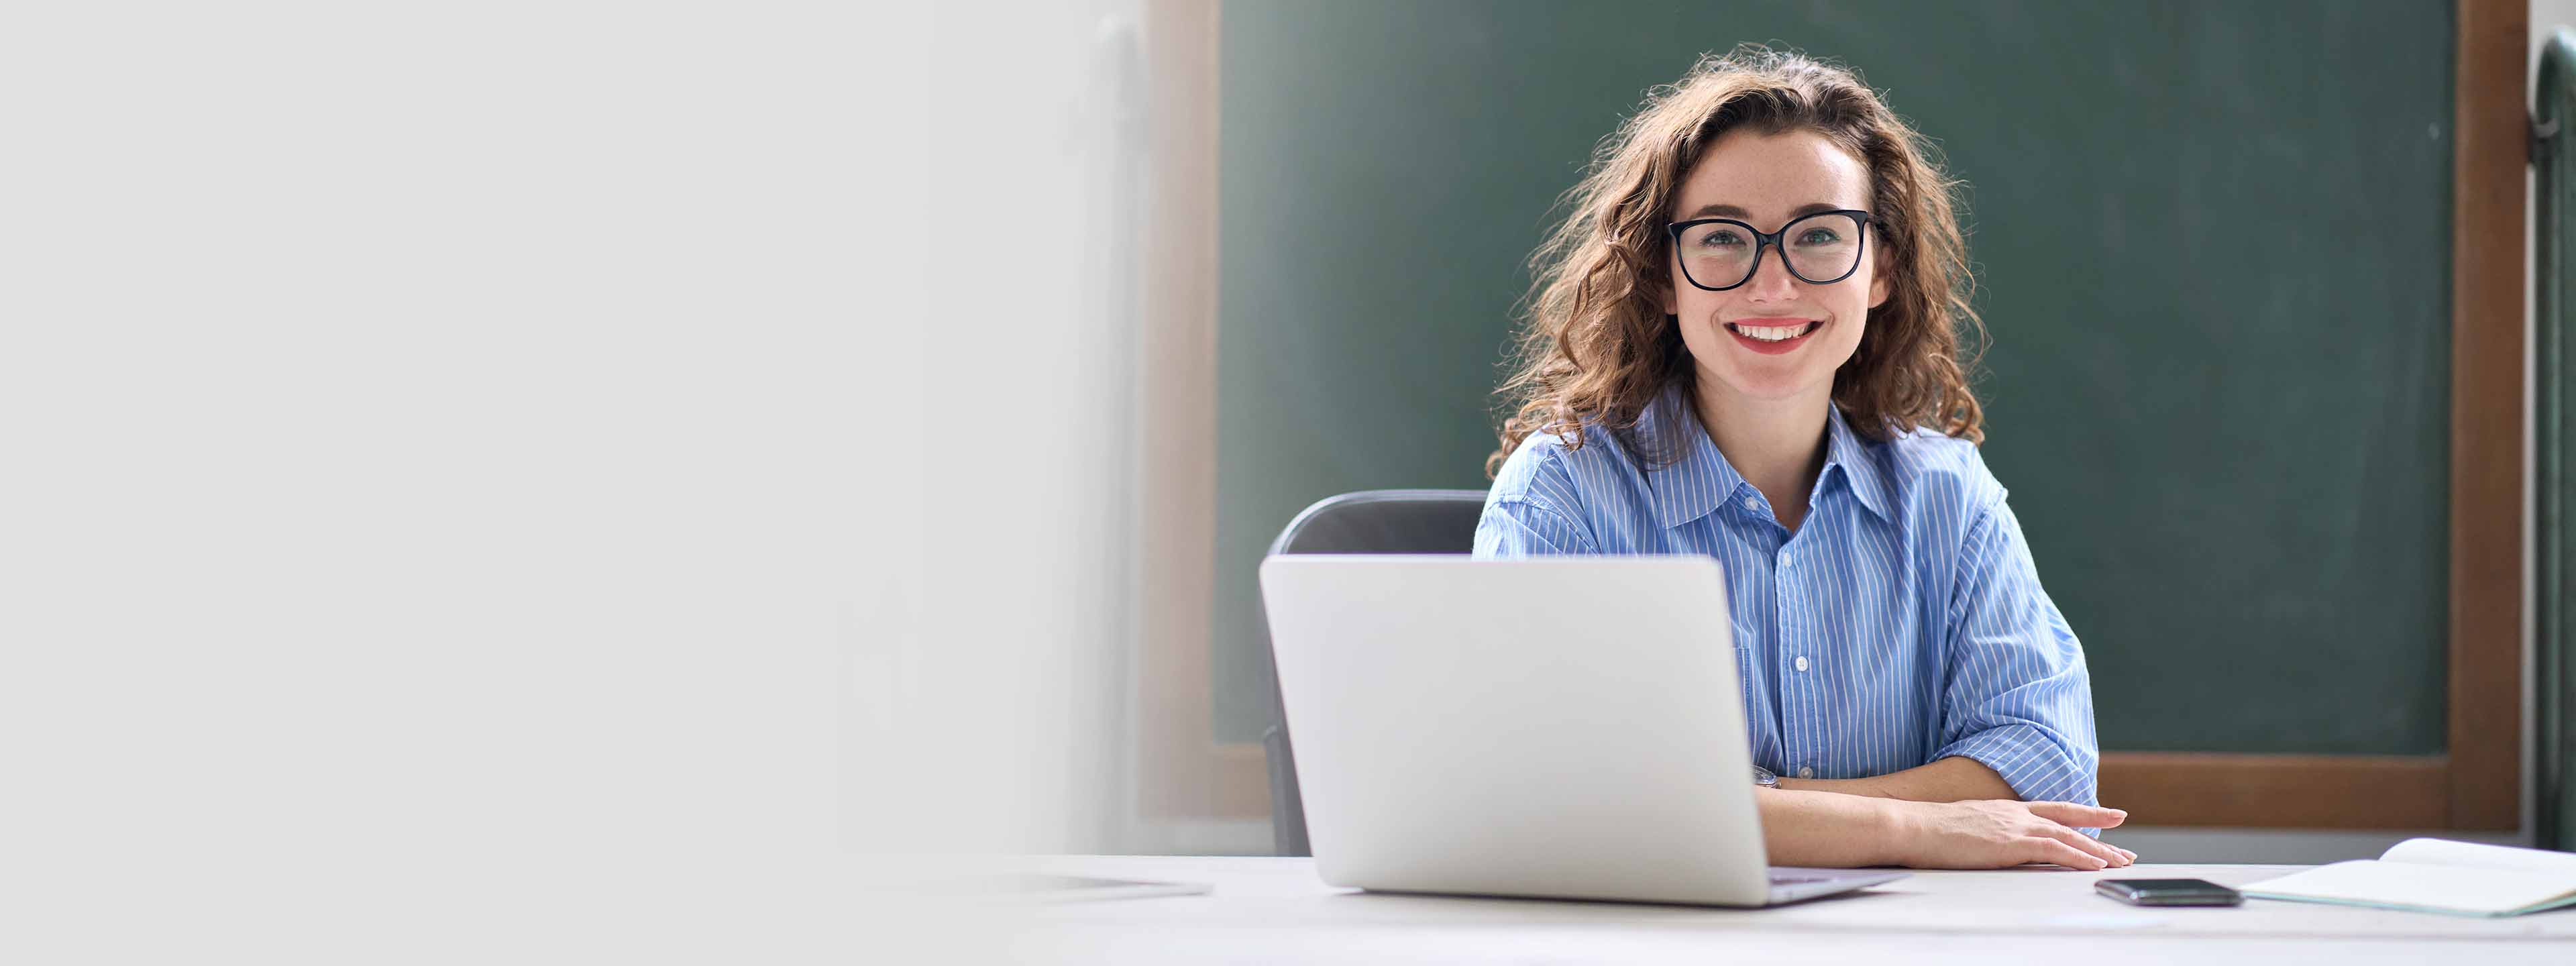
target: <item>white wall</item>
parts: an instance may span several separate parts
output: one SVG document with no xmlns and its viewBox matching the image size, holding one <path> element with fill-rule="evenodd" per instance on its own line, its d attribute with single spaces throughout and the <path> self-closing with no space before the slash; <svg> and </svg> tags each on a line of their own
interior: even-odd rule
<svg viewBox="0 0 2576 966">
<path fill-rule="evenodd" d="M 904 170 L 884 197 L 896 207 L 862 228 L 895 243 L 897 302 L 882 315 L 898 364 L 881 366 L 884 402 L 852 416 L 880 473 L 866 518 L 886 572 L 862 598 L 849 678 L 855 714 L 845 731 L 845 840 L 861 850 L 1119 851 L 1131 823 L 1126 806 L 1130 654 L 1134 636 L 1138 234 L 1145 211 L 1137 5 L 1126 0 L 938 5 L 912 41 L 924 55 L 917 73 L 902 79 L 908 113 L 885 144 Z"/>
<path fill-rule="evenodd" d="M 868 75 L 918 35 L 885 29 L 902 13 L 826 3 L 630 4 L 560 0 L 355 5 L 251 2 L 14 5 L 0 36 L 0 553 L 0 803 L 11 960 L 170 961 L 254 948 L 263 961 L 466 960 L 763 960 L 827 951 L 803 925 L 832 895 L 814 864 L 837 848 L 836 741 L 844 653 L 877 616 L 862 587 L 862 548 L 911 511 L 877 499 L 889 449 L 920 437 L 906 336 L 933 322 L 895 299 L 917 282 L 862 271 L 917 242 L 888 208 L 924 193 L 892 178 L 885 156 L 921 148 L 859 96 L 918 78 Z"/>
</svg>

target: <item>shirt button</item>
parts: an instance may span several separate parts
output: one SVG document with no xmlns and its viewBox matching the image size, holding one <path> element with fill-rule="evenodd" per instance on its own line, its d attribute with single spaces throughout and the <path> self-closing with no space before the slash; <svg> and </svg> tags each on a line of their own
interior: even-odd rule
<svg viewBox="0 0 2576 966">
<path fill-rule="evenodd" d="M 1802 766 L 1798 771 L 1799 778 L 1813 778 L 1813 768 Z"/>
<path fill-rule="evenodd" d="M 1759 502 L 1756 497 L 1748 495 L 1742 499 L 1742 505 L 1748 510 L 1759 511 Z"/>
<path fill-rule="evenodd" d="M 1794 664 L 1795 669 L 1800 672 L 1806 672 L 1809 668 L 1809 659 L 1804 656 L 1800 656 L 1795 659 Z"/>
<path fill-rule="evenodd" d="M 1792 554 L 1784 551 L 1781 555 L 1780 560 L 1782 566 L 1787 567 L 1793 564 L 1794 558 Z"/>
</svg>

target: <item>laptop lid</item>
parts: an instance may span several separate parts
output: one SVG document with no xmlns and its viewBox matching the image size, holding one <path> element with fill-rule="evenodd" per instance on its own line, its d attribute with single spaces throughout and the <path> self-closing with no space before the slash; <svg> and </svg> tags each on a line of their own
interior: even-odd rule
<svg viewBox="0 0 2576 966">
<path fill-rule="evenodd" d="M 1760 905 L 1769 895 L 1725 586 L 1717 562 L 1707 557 L 1594 556 L 1495 561 L 1456 556 L 1280 555 L 1264 560 L 1260 576 L 1314 855 L 1328 883 L 1383 890 Z"/>
</svg>

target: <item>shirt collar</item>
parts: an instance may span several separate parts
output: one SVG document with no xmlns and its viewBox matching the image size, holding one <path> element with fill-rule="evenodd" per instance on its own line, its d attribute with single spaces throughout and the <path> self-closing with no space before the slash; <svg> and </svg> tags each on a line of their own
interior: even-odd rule
<svg viewBox="0 0 2576 966">
<path fill-rule="evenodd" d="M 1752 486 L 1725 458 L 1699 423 L 1683 389 L 1677 382 L 1646 409 L 1639 421 L 1639 436 L 1667 454 L 1678 455 L 1676 462 L 1647 473 L 1658 522 L 1667 529 L 1702 518 L 1741 494 L 1755 492 Z M 1826 464 L 1820 472 L 1811 504 L 1820 503 L 1824 492 L 1838 476 L 1863 506 L 1882 519 L 1889 519 L 1886 479 L 1863 441 L 1851 430 L 1839 408 L 1829 405 Z"/>
<path fill-rule="evenodd" d="M 1704 517 L 1738 493 L 1752 489 L 1749 483 L 1730 465 L 1702 427 L 1680 382 L 1669 386 L 1641 416 L 1639 436 L 1665 455 L 1677 456 L 1676 462 L 1645 473 L 1652 491 L 1658 522 L 1667 529 Z"/>
<path fill-rule="evenodd" d="M 1892 521 L 1891 509 L 1893 501 L 1889 493 L 1885 475 L 1869 446 L 1849 426 L 1839 406 L 1829 406 L 1827 463 L 1819 478 L 1819 487 L 1839 469 L 1847 487 L 1864 507 L 1885 521 Z"/>
</svg>

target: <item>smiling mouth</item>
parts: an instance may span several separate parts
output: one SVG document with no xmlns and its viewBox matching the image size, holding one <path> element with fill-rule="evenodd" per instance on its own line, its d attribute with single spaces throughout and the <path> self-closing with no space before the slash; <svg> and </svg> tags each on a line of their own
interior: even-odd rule
<svg viewBox="0 0 2576 966">
<path fill-rule="evenodd" d="M 1749 339 L 1764 342 L 1786 342 L 1806 335 L 1820 325 L 1822 321 L 1810 321 L 1800 325 L 1784 326 L 1748 326 L 1729 322 L 1724 326 L 1734 333 Z"/>
</svg>

